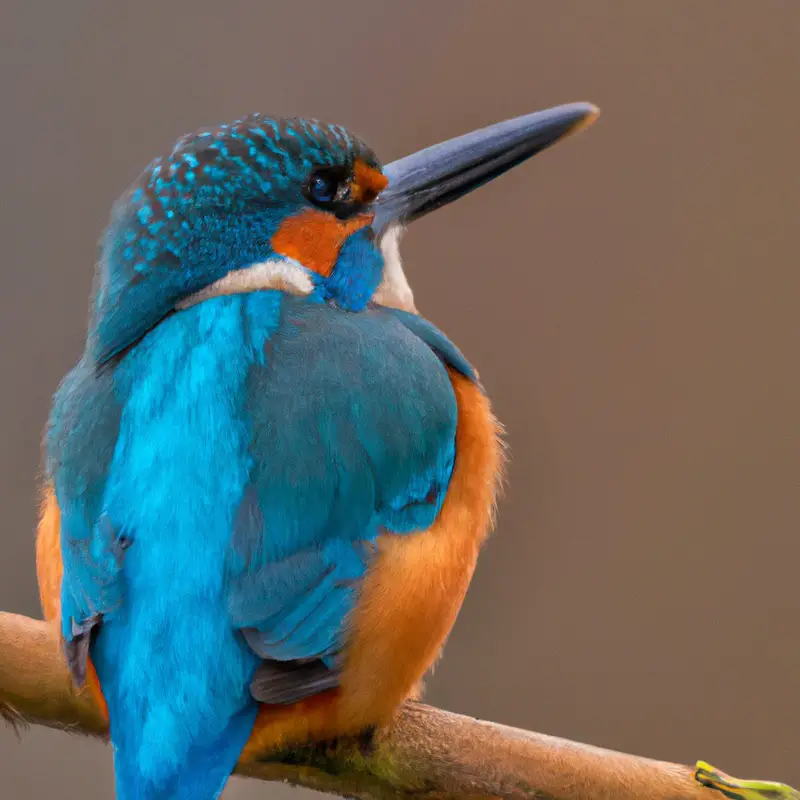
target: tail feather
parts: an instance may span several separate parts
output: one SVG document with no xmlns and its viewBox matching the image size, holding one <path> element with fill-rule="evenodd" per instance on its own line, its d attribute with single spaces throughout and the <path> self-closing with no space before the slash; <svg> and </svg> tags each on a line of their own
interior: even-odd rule
<svg viewBox="0 0 800 800">
<path fill-rule="evenodd" d="M 252 703 L 231 718 L 223 733 L 215 741 L 192 744 L 186 758 L 174 771 L 155 780 L 143 771 L 138 749 L 124 736 L 115 736 L 112 715 L 112 741 L 116 741 L 114 756 L 117 800 L 214 800 L 220 796 L 228 779 L 251 732 L 257 713 L 257 704 Z"/>
</svg>

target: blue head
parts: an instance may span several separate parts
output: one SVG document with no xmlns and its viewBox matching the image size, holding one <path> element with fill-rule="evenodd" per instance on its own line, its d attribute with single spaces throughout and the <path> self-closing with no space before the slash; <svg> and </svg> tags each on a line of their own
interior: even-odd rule
<svg viewBox="0 0 800 800">
<path fill-rule="evenodd" d="M 357 312 L 373 301 L 414 309 L 396 250 L 397 237 L 389 235 L 407 222 L 462 195 L 543 149 L 597 114 L 589 104 L 574 104 L 514 119 L 432 147 L 389 165 L 384 172 L 371 149 L 342 127 L 303 119 L 274 119 L 258 115 L 182 137 L 167 156 L 156 159 L 114 206 L 99 265 L 88 345 L 90 355 L 100 364 L 132 345 L 170 313 L 210 295 L 273 288 L 305 295 Z"/>
<path fill-rule="evenodd" d="M 92 353 L 100 362 L 129 346 L 184 301 L 228 275 L 239 274 L 255 266 L 272 263 L 272 280 L 288 285 L 293 283 L 348 308 L 362 308 L 381 280 L 382 257 L 374 242 L 370 205 L 386 182 L 373 151 L 341 127 L 302 119 L 275 119 L 254 115 L 229 125 L 198 131 L 179 140 L 169 155 L 154 160 L 115 206 L 105 237 L 97 282 L 90 339 Z"/>
</svg>

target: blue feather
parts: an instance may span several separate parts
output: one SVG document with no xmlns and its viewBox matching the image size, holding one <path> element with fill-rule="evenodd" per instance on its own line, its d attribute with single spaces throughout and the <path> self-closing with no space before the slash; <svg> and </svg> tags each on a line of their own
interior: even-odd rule
<svg viewBox="0 0 800 800">
<path fill-rule="evenodd" d="M 351 164 L 357 159 L 379 169 L 379 163 L 370 148 L 343 128 L 300 119 L 273 119 L 256 113 L 239 121 L 182 137 L 169 155 L 155 160 L 115 205 L 103 244 L 88 343 L 92 357 L 104 363 L 131 346 L 170 313 L 178 301 L 236 269 L 273 258 L 271 239 L 283 219 L 308 208 L 303 189 L 312 167 Z M 349 274 L 364 289 L 375 271 L 369 271 L 365 280 Z"/>
<path fill-rule="evenodd" d="M 231 718 L 255 706 L 245 691 L 259 660 L 228 620 L 222 566 L 229 545 L 233 520 L 252 466 L 248 445 L 251 433 L 244 409 L 245 383 L 252 353 L 246 334 L 248 303 L 237 297 L 213 300 L 167 319 L 122 360 L 115 370 L 115 384 L 125 403 L 104 498 L 104 513 L 133 540 L 124 559 L 125 599 L 119 608 L 105 617 L 91 652 L 119 735 L 114 739 L 119 786 L 134 772 L 137 786 L 168 787 L 178 773 L 185 773 L 195 745 L 224 739 Z M 277 318 L 281 297 L 273 292 L 259 308 Z M 268 315 L 260 324 L 269 325 Z"/>
<path fill-rule="evenodd" d="M 368 567 L 373 542 L 382 529 L 404 534 L 430 527 L 443 502 L 453 465 L 456 412 L 454 393 L 442 363 L 427 345 L 382 309 L 349 314 L 325 305 L 285 297 L 278 332 L 268 341 L 263 362 L 254 364 L 248 379 L 248 413 L 253 422 L 251 489 L 245 496 L 246 511 L 241 511 L 228 560 L 229 608 L 236 624 L 262 632 L 259 654 L 276 659 L 306 659 L 330 656 L 343 647 L 343 623 L 356 601 L 358 583 Z"/>
<path fill-rule="evenodd" d="M 430 347 L 447 364 L 472 381 L 477 382 L 477 375 L 474 369 L 458 348 L 440 331 L 431 323 L 421 316 L 400 309 L 386 307 L 382 309 L 387 314 L 393 316 Z"/>
<path fill-rule="evenodd" d="M 113 612 L 122 601 L 120 575 L 122 552 L 119 533 L 103 513 L 103 496 L 118 437 L 122 404 L 116 395 L 112 371 L 97 372 L 92 362 L 84 358 L 66 377 L 57 391 L 47 434 L 47 473 L 52 476 L 61 515 L 61 538 L 64 573 L 61 596 L 63 635 L 68 642 L 72 639 L 74 631 L 92 617 Z"/>
<path fill-rule="evenodd" d="M 89 649 L 108 705 L 121 800 L 204 800 L 218 796 L 251 730 L 259 699 L 284 704 L 337 685 L 348 623 L 381 531 L 408 534 L 430 528 L 444 501 L 454 463 L 457 408 L 447 366 L 474 379 L 474 372 L 458 350 L 434 327 L 414 316 L 369 305 L 382 278 L 383 258 L 370 225 L 348 235 L 328 276 L 307 270 L 314 290 L 304 299 L 272 291 L 217 297 L 177 312 L 182 300 L 232 272 L 275 258 L 272 242 L 286 219 L 316 205 L 308 184 L 320 167 L 335 167 L 343 190 L 357 161 L 380 170 L 373 152 L 344 129 L 308 120 L 283 120 L 257 116 L 186 136 L 164 157 L 153 162 L 115 206 L 103 243 L 85 356 L 59 388 L 50 421 L 47 467 L 61 512 L 63 634 L 74 679 L 83 681 Z M 342 220 L 368 211 L 359 201 L 326 209 Z"/>
<path fill-rule="evenodd" d="M 104 615 L 91 651 L 109 707 L 120 798 L 208 798 L 220 790 L 251 727 L 256 707 L 248 687 L 261 660 L 319 659 L 332 668 L 347 638 L 346 624 L 381 530 L 408 533 L 429 528 L 442 506 L 453 466 L 457 415 L 454 394 L 442 359 L 464 366 L 433 326 L 418 331 L 394 313 L 377 307 L 355 314 L 321 303 L 267 291 L 212 299 L 166 318 L 111 369 L 99 370 L 83 361 L 62 386 L 52 419 L 50 465 L 64 519 L 64 612 L 79 623 L 94 611 Z"/>
</svg>

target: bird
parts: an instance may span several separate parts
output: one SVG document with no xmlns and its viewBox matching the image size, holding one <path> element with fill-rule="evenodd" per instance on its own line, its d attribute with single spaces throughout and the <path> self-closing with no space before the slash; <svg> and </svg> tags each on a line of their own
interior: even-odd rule
<svg viewBox="0 0 800 800">
<path fill-rule="evenodd" d="M 419 313 L 400 257 L 399 240 L 409 223 L 472 191 L 594 120 L 599 111 L 589 103 L 571 103 L 507 120 L 423 149 L 383 167 L 372 149 L 341 125 L 256 114 L 188 134 L 148 166 L 114 205 L 99 248 L 85 348 L 54 394 L 44 438 L 45 451 L 36 547 L 37 573 L 44 616 L 57 625 L 74 686 L 90 691 L 109 722 L 117 796 L 121 800 L 208 800 L 219 796 L 243 753 L 371 732 L 387 724 L 401 703 L 415 696 L 453 627 L 492 521 L 504 461 L 501 429 L 475 368 L 447 336 Z"/>
</svg>

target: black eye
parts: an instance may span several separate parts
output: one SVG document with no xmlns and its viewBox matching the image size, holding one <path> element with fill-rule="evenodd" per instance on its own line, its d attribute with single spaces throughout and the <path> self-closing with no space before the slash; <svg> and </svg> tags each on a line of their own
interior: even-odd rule
<svg viewBox="0 0 800 800">
<path fill-rule="evenodd" d="M 326 167 L 315 170 L 311 175 L 306 185 L 305 190 L 306 195 L 311 202 L 323 208 L 332 210 L 336 207 L 349 202 L 350 198 L 350 182 L 351 178 L 348 170 L 336 167 Z"/>
<path fill-rule="evenodd" d="M 317 173 L 312 176 L 309 188 L 309 193 L 312 200 L 317 203 L 322 204 L 327 204 L 332 202 L 336 197 L 338 186 L 338 180 L 330 174 Z"/>
</svg>

